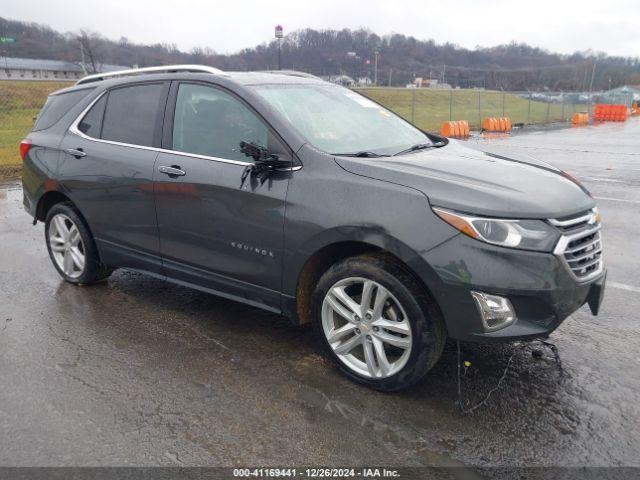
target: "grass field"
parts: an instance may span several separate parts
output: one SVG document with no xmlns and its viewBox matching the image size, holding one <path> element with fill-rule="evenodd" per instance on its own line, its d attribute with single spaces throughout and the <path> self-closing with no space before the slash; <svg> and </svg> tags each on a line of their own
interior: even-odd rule
<svg viewBox="0 0 640 480">
<path fill-rule="evenodd" d="M 48 94 L 56 90 L 71 85 L 67 82 L 27 81 L 0 81 L 0 167 L 8 165 L 19 165 L 21 161 L 19 153 L 19 143 L 32 128 L 34 119 L 46 100 Z"/>
<path fill-rule="evenodd" d="M 417 89 L 395 88 L 378 88 L 355 89 L 360 93 L 384 105 L 424 130 L 439 131 L 443 122 L 450 120 L 467 120 L 472 128 L 478 128 L 485 117 L 496 117 L 505 116 L 510 117 L 513 123 L 533 124 L 566 121 L 577 111 L 586 111 L 587 105 L 577 105 L 531 101 L 514 94 L 495 91 Z"/>
<path fill-rule="evenodd" d="M 356 89 L 361 93 L 386 106 L 423 129 L 438 131 L 445 120 L 468 120 L 472 128 L 477 128 L 484 117 L 505 115 L 511 118 L 513 123 L 541 123 L 567 120 L 574 112 L 586 110 L 586 105 L 565 105 L 531 101 L 513 94 L 499 92 L 466 90 L 448 90 L 385 88 Z M 27 81 L 0 81 L 0 168 L 16 173 L 16 165 L 20 165 L 19 142 L 31 129 L 35 118 L 49 93 L 71 84 L 67 82 Z"/>
</svg>

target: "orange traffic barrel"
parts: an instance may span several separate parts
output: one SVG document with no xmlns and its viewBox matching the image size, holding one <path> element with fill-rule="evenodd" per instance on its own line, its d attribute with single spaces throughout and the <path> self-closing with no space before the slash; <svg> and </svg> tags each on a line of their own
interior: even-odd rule
<svg viewBox="0 0 640 480">
<path fill-rule="evenodd" d="M 602 105 L 598 104 L 596 104 L 594 108 L 594 121 L 602 121 Z"/>
<path fill-rule="evenodd" d="M 443 123 L 441 130 L 441 135 L 446 137 L 453 138 L 465 138 L 469 136 L 469 128 L 468 121 L 448 121 Z"/>
<path fill-rule="evenodd" d="M 604 121 L 626 121 L 629 114 L 629 111 L 627 106 L 623 104 L 596 104 L 594 110 L 594 120 L 599 122 Z"/>
<path fill-rule="evenodd" d="M 578 112 L 580 113 L 575 113 L 572 117 L 572 124 L 577 126 L 578 125 L 587 125 L 589 121 L 589 118 L 588 113 L 584 112 Z"/>
<path fill-rule="evenodd" d="M 467 137 L 470 135 L 470 131 L 468 121 L 464 120 L 466 121 L 460 121 L 461 127 L 461 136 L 463 137 Z"/>
<path fill-rule="evenodd" d="M 488 117 L 483 120 L 482 127 L 483 131 L 494 132 L 508 132 L 512 130 L 512 125 L 511 120 L 507 117 L 502 117 L 496 118 L 492 117 Z"/>
<path fill-rule="evenodd" d="M 512 129 L 512 123 L 509 117 L 505 117 L 505 127 L 507 128 L 504 130 L 510 132 Z"/>
</svg>

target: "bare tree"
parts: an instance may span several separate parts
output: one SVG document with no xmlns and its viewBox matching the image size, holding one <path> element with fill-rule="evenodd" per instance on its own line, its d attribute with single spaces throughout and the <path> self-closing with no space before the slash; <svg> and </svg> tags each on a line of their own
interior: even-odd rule
<svg viewBox="0 0 640 480">
<path fill-rule="evenodd" d="M 81 30 L 77 38 L 80 45 L 82 66 L 89 74 L 98 73 L 101 65 L 99 59 L 100 53 L 98 44 L 100 39 L 99 35 L 85 30 Z"/>
</svg>

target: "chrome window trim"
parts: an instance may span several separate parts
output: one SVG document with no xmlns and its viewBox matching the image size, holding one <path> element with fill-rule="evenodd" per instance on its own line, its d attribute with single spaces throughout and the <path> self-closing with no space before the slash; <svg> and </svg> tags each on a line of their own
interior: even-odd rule
<svg viewBox="0 0 640 480">
<path fill-rule="evenodd" d="M 109 140 L 98 139 L 85 134 L 78 129 L 79 124 L 88 112 L 109 90 L 105 90 L 96 97 L 78 116 L 70 126 L 68 130 L 72 133 L 84 139 L 95 142 L 145 150 L 162 153 L 173 154 L 213 161 L 244 166 L 253 165 L 255 162 L 248 161 L 246 162 L 185 152 L 160 148 L 156 147 L 131 144 Z M 278 171 L 296 171 L 302 169 L 302 164 L 288 168 L 278 169 Z"/>
</svg>

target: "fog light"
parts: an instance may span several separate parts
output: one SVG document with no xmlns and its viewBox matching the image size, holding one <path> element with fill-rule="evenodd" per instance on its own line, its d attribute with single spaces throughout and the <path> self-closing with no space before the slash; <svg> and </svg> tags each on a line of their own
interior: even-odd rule
<svg viewBox="0 0 640 480">
<path fill-rule="evenodd" d="M 512 324 L 516 319 L 516 315 L 511 303 L 507 298 L 480 292 L 470 291 L 479 309 L 484 327 L 486 331 L 495 331 L 506 327 Z"/>
</svg>

